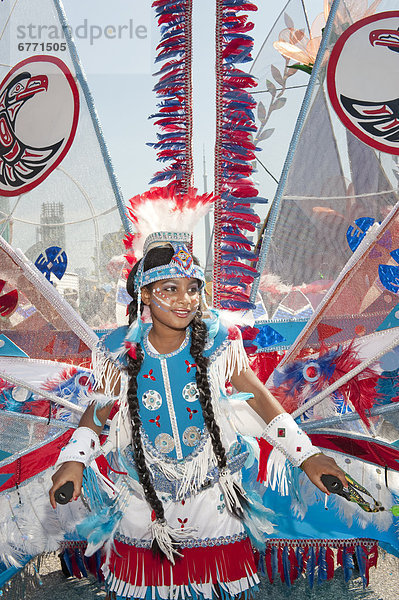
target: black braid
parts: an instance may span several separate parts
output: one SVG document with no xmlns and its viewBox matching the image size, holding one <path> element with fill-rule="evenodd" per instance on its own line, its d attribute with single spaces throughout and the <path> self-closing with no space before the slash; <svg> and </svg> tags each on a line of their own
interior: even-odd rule
<svg viewBox="0 0 399 600">
<path fill-rule="evenodd" d="M 220 433 L 220 429 L 216 422 L 214 415 L 211 399 L 211 393 L 208 378 L 208 373 L 209 359 L 203 355 L 203 352 L 207 338 L 207 328 L 201 317 L 201 312 L 198 311 L 191 323 L 191 345 L 190 352 L 195 360 L 197 366 L 196 375 L 196 381 L 199 394 L 199 399 L 202 409 L 204 421 L 210 435 L 213 448 L 217 461 L 219 469 L 225 468 L 227 463 L 226 452 L 221 441 Z"/>
<path fill-rule="evenodd" d="M 132 446 L 135 463 L 140 483 L 142 486 L 146 500 L 154 512 L 157 519 L 164 520 L 164 510 L 163 505 L 157 495 L 151 479 L 151 476 L 146 464 L 140 431 L 141 427 L 141 420 L 139 412 L 139 404 L 137 394 L 137 377 L 141 367 L 144 358 L 144 354 L 140 344 L 136 344 L 136 351 L 137 358 L 134 359 L 128 355 L 128 375 L 129 381 L 128 386 L 127 397 L 129 410 L 132 423 Z M 137 318 L 138 300 L 137 292 L 134 288 L 134 276 L 140 263 L 136 263 L 134 266 L 128 279 L 127 289 L 132 298 L 128 308 L 129 318 L 129 323 L 131 323 Z"/>
<path fill-rule="evenodd" d="M 140 370 L 144 356 L 141 346 L 137 343 L 136 350 L 137 360 L 128 356 L 128 370 L 129 382 L 127 394 L 128 405 L 132 422 L 132 445 L 135 462 L 140 484 L 142 485 L 146 500 L 154 512 L 157 519 L 164 520 L 164 510 L 162 502 L 159 500 L 152 482 L 150 473 L 147 467 L 145 459 L 140 430 L 141 426 L 141 420 L 139 412 L 139 406 L 137 394 L 137 376 Z"/>
</svg>

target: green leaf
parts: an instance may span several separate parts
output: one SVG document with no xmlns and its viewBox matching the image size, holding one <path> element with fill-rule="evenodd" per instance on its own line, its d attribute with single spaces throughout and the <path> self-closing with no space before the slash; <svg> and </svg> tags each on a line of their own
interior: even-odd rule
<svg viewBox="0 0 399 600">
<path fill-rule="evenodd" d="M 306 65 L 304 64 L 297 63 L 293 65 L 290 65 L 289 69 L 295 69 L 300 70 L 309 74 L 310 75 L 312 71 L 313 65 L 313 64 Z"/>
</svg>

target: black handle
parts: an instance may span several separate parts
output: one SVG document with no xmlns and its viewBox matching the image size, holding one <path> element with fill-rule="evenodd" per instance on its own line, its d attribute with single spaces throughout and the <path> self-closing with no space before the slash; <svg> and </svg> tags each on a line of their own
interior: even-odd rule
<svg viewBox="0 0 399 600">
<path fill-rule="evenodd" d="M 68 503 L 72 498 L 74 489 L 74 485 L 72 481 L 68 481 L 55 491 L 54 495 L 56 503 L 63 505 Z"/>
<path fill-rule="evenodd" d="M 328 474 L 324 474 L 321 476 L 321 480 L 323 484 L 327 489 L 330 493 L 341 494 L 342 494 L 343 488 L 344 490 L 341 480 L 337 477 L 333 475 Z"/>
</svg>

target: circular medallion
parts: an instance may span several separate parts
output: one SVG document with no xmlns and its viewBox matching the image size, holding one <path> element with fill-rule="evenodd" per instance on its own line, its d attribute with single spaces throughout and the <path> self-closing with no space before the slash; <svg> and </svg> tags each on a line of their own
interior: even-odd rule
<svg viewBox="0 0 399 600">
<path fill-rule="evenodd" d="M 27 389 L 17 386 L 12 389 L 11 394 L 14 400 L 20 403 L 24 403 L 30 397 L 30 393 Z"/>
<path fill-rule="evenodd" d="M 142 399 L 142 400 L 144 407 L 151 411 L 158 410 L 162 404 L 162 398 L 160 394 L 156 391 L 154 390 L 149 390 L 143 394 Z"/>
<path fill-rule="evenodd" d="M 25 193 L 39 185 L 61 162 L 70 148 L 74 138 L 78 122 L 79 108 L 79 92 L 72 74 L 64 62 L 53 56 L 41 55 L 27 58 L 14 66 L 0 84 L 0 96 L 2 100 L 0 107 L 0 196 L 13 196 Z"/>
<path fill-rule="evenodd" d="M 184 399 L 188 402 L 193 402 L 199 399 L 199 392 L 196 383 L 192 382 L 189 382 L 183 389 L 182 394 Z"/>
<path fill-rule="evenodd" d="M 305 364 L 305 365 L 303 369 L 303 376 L 305 380 L 311 383 L 313 383 L 317 381 L 320 376 L 321 372 L 321 370 L 319 364 L 315 361 L 310 361 Z"/>
<path fill-rule="evenodd" d="M 199 442 L 201 437 L 201 433 L 199 429 L 198 428 L 194 426 L 189 426 L 191 427 L 186 428 L 182 436 L 184 444 L 191 447 L 198 445 Z"/>
<path fill-rule="evenodd" d="M 166 433 L 160 433 L 155 439 L 155 446 L 158 451 L 162 453 L 166 454 L 170 452 L 174 449 L 175 444 L 172 436 Z"/>
<path fill-rule="evenodd" d="M 399 39 L 399 11 L 389 11 L 375 14 L 355 22 L 339 37 L 331 53 L 327 73 L 327 84 L 329 96 L 334 109 L 344 126 L 363 142 L 377 150 L 397 155 L 399 154 L 399 124 L 397 118 L 397 106 L 399 94 L 398 61 Z"/>
</svg>

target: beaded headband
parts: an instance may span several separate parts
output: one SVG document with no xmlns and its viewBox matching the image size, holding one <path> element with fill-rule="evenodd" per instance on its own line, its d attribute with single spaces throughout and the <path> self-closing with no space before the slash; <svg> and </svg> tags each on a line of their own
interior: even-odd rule
<svg viewBox="0 0 399 600">
<path fill-rule="evenodd" d="M 161 238 L 160 235 L 157 239 L 157 243 L 152 246 L 153 242 L 151 242 L 151 247 L 147 244 L 148 249 L 155 247 L 164 247 L 166 240 L 175 252 L 171 259 L 170 263 L 152 268 L 144 271 L 144 259 L 141 263 L 136 275 L 134 282 L 134 286 L 137 291 L 146 286 L 157 281 L 165 279 L 184 278 L 195 278 L 201 282 L 201 287 L 205 286 L 205 277 L 203 269 L 199 266 L 194 264 L 193 258 L 186 245 L 178 242 L 172 241 L 166 237 Z M 164 233 L 168 232 L 159 232 L 159 234 Z M 144 248 L 146 248 L 145 242 Z"/>
</svg>

